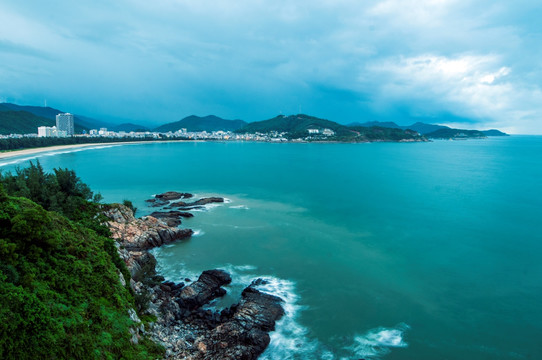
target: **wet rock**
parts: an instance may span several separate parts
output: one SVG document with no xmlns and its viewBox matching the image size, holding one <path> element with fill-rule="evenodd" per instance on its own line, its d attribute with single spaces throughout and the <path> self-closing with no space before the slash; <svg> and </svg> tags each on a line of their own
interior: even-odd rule
<svg viewBox="0 0 542 360">
<path fill-rule="evenodd" d="M 168 201 L 182 199 L 186 199 L 191 198 L 194 196 L 192 194 L 172 191 L 171 191 L 166 192 L 161 194 L 155 195 L 155 199 L 158 199 L 164 201 Z"/>
<path fill-rule="evenodd" d="M 175 227 L 181 224 L 181 219 L 179 218 L 183 217 L 186 218 L 193 217 L 193 214 L 189 213 L 190 212 L 174 211 L 168 211 L 166 212 L 158 211 L 150 214 L 150 216 L 152 216 L 160 219 L 164 221 L 168 226 Z"/>
<path fill-rule="evenodd" d="M 194 216 L 192 213 L 179 211 L 169 211 L 165 212 L 154 212 L 149 215 L 158 218 L 175 218 L 179 217 L 190 218 Z"/>
<path fill-rule="evenodd" d="M 204 207 L 202 206 L 212 203 L 222 203 L 224 202 L 224 198 L 218 197 L 209 197 L 207 198 L 203 198 L 193 202 L 189 203 L 182 201 L 175 202 L 170 204 L 167 208 L 177 208 L 185 210 L 196 209 L 200 209 Z"/>
<path fill-rule="evenodd" d="M 278 297 L 263 293 L 251 285 L 243 291 L 240 303 L 230 309 L 229 313 L 223 311 L 221 315 L 230 317 L 210 331 L 207 337 L 199 339 L 196 344 L 199 352 L 194 358 L 199 359 L 245 359 L 250 360 L 255 359 L 263 352 L 270 342 L 268 332 L 274 330 L 276 321 L 284 315 L 284 311 L 281 305 L 282 300 Z"/>
<path fill-rule="evenodd" d="M 176 299 L 180 306 L 180 307 L 189 311 L 199 308 L 217 297 L 223 296 L 226 292 L 221 286 L 231 283 L 231 278 L 229 274 L 222 270 L 207 270 L 202 273 L 198 279 L 198 280 L 183 288 Z"/>
<path fill-rule="evenodd" d="M 169 201 L 167 201 L 160 199 L 152 198 L 154 199 L 151 199 L 145 200 L 146 203 L 152 207 L 161 207 L 166 205 L 169 204 Z"/>
</svg>

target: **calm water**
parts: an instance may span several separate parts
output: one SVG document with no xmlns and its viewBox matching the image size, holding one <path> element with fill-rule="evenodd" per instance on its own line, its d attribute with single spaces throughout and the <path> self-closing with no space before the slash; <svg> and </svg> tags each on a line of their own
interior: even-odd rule
<svg viewBox="0 0 542 360">
<path fill-rule="evenodd" d="M 149 213 L 143 201 L 154 194 L 169 190 L 195 192 L 198 196 L 221 195 L 231 201 L 197 213 L 195 218 L 184 221 L 183 225 L 197 230 L 197 237 L 155 250 L 163 274 L 171 280 L 194 279 L 200 271 L 217 267 L 229 270 L 235 278 L 227 297 L 211 305 L 219 307 L 233 303 L 243 287 L 260 275 L 271 281 L 265 288 L 283 297 L 288 314 L 280 323 L 263 358 L 272 359 L 521 359 L 541 359 L 542 351 L 542 137 L 518 137 L 411 144 L 280 144 L 254 143 L 164 143 L 116 146 L 39 157 L 44 168 L 65 167 L 75 169 L 79 176 L 109 202 L 131 199 L 139 208 L 138 215 Z M 25 164 L 25 159 L 10 159 L 4 170 Z"/>
</svg>

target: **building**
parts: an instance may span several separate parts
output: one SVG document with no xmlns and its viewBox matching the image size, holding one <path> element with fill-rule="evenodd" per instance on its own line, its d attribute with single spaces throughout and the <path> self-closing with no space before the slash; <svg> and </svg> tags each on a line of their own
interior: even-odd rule
<svg viewBox="0 0 542 360">
<path fill-rule="evenodd" d="M 310 128 L 306 130 L 309 132 L 307 133 L 312 134 L 317 134 L 319 133 L 319 129 Z"/>
<path fill-rule="evenodd" d="M 65 131 L 69 137 L 74 135 L 74 118 L 73 114 L 67 113 L 63 113 L 65 114 L 58 114 L 56 117 L 56 127 L 58 131 Z"/>
<path fill-rule="evenodd" d="M 52 127 L 40 126 L 42 127 L 38 127 L 38 137 L 51 137 L 56 136 L 52 134 L 56 132 L 56 127 Z"/>
<path fill-rule="evenodd" d="M 51 127 L 41 126 L 43 127 L 38 127 L 38 137 L 67 137 L 68 135 L 66 131 L 64 130 L 58 130 L 56 126 Z"/>
</svg>

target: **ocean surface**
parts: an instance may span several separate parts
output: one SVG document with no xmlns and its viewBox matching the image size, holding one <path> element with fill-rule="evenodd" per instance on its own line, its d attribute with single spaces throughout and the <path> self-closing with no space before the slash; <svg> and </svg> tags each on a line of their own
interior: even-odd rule
<svg viewBox="0 0 542 360">
<path fill-rule="evenodd" d="M 220 268 L 230 271 L 235 281 L 227 288 L 228 296 L 209 305 L 218 308 L 235 303 L 243 287 L 259 276 L 270 280 L 264 290 L 284 298 L 287 314 L 279 323 L 263 359 L 542 359 L 542 136 L 514 136 L 479 140 L 412 143 L 326 144 L 288 144 L 217 142 L 152 143 L 108 146 L 40 154 L 38 159 L 47 171 L 57 167 L 74 169 L 82 180 L 104 196 L 106 202 L 133 201 L 140 217 L 152 211 L 143 202 L 154 194 L 172 190 L 195 193 L 197 197 L 215 195 L 227 198 L 226 204 L 208 206 L 180 225 L 197 231 L 193 238 L 154 250 L 162 275 L 171 280 L 195 279 L 202 270 Z M 2 172 L 27 164 L 34 156 L 0 160 Z"/>
</svg>

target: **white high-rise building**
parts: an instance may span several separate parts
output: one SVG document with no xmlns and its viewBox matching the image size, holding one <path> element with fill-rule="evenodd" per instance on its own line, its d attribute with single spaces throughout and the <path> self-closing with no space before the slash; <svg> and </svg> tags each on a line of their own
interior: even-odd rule
<svg viewBox="0 0 542 360">
<path fill-rule="evenodd" d="M 74 134 L 74 118 L 73 114 L 67 113 L 63 113 L 65 114 L 58 114 L 56 117 L 56 127 L 58 131 L 66 131 L 67 135 L 69 136 L 73 136 Z"/>
<path fill-rule="evenodd" d="M 38 127 L 38 137 L 51 137 L 55 136 L 54 133 L 56 133 L 56 127 L 52 127 L 40 126 L 42 127 Z"/>
</svg>

